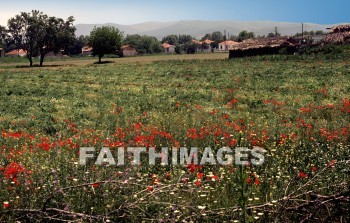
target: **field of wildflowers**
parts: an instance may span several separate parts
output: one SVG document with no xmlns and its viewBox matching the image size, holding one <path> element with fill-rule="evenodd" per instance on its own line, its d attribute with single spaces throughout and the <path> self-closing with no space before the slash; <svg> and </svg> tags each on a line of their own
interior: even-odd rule
<svg viewBox="0 0 350 223">
<path fill-rule="evenodd" d="M 349 54 L 345 53 L 339 56 L 275 56 L 228 60 L 224 59 L 208 60 L 166 60 L 143 63 L 133 62 L 119 64 L 117 59 L 103 65 L 85 64 L 54 65 L 42 68 L 28 68 L 16 65 L 0 65 L 0 147 L 0 222 L 273 222 L 349 222 L 349 201 L 350 65 Z M 192 164 L 181 166 L 142 165 L 98 166 L 91 162 L 84 166 L 79 165 L 79 147 L 107 148 L 132 147 L 210 147 L 214 150 L 224 147 L 262 147 L 265 151 L 265 163 L 260 166 L 248 165 L 244 166 L 196 165 Z"/>
</svg>

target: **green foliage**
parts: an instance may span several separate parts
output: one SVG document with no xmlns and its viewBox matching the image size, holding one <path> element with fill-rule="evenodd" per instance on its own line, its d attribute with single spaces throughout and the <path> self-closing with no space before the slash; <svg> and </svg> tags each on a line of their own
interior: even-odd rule
<svg viewBox="0 0 350 223">
<path fill-rule="evenodd" d="M 119 49 L 121 45 L 123 36 L 123 33 L 116 28 L 115 27 L 107 26 L 103 26 L 101 27 L 96 27 L 91 31 L 88 42 L 88 45 L 92 47 L 93 49 L 93 54 L 94 56 L 98 56 L 99 59 L 99 63 L 101 63 L 101 59 L 105 54 L 109 54 L 116 53 L 117 49 Z"/>
<path fill-rule="evenodd" d="M 47 67 L 43 69 L 24 69 L 11 64 L 1 65 L 0 83 L 4 83 L 0 91 L 0 146 L 0 222 L 14 222 L 20 220 L 26 222 L 68 221 L 87 222 L 138 222 L 142 221 L 187 222 L 299 222 L 303 220 L 325 222 L 349 222 L 348 190 L 349 186 L 349 91 L 350 87 L 349 64 L 349 49 L 345 47 L 339 57 L 327 54 L 311 55 L 276 55 L 229 60 L 215 59 L 199 60 L 198 55 L 146 57 L 154 60 L 148 63 L 137 62 L 146 58 L 134 58 L 100 66 L 87 61 L 62 62 L 59 67 Z M 217 166 L 205 165 L 193 169 L 189 166 L 173 166 L 169 167 L 141 165 L 109 166 L 95 166 L 92 161 L 86 166 L 80 166 L 78 151 L 79 146 L 110 147 L 113 153 L 120 146 L 143 146 L 148 142 L 158 148 L 164 146 L 173 147 L 184 146 L 211 147 L 215 150 L 232 142 L 238 146 L 264 146 L 266 162 L 261 166 Z M 7 168 L 13 161 L 24 168 Z M 146 142 L 135 141 L 143 137 Z M 5 208 L 4 202 L 8 202 L 10 206 Z M 188 134 L 190 129 L 195 135 Z"/>
<path fill-rule="evenodd" d="M 238 36 L 238 41 L 240 42 L 244 40 L 254 38 L 255 36 L 256 35 L 252 32 L 250 32 L 243 30 L 245 31 L 241 31 Z"/>
<path fill-rule="evenodd" d="M 179 40 L 179 36 L 174 34 L 170 34 L 172 35 L 169 35 L 163 38 L 161 42 L 163 43 L 167 43 L 171 45 L 175 45 L 178 44 Z"/>
<path fill-rule="evenodd" d="M 127 44 L 132 46 L 136 48 L 139 54 L 147 54 L 158 53 L 162 51 L 162 48 L 159 41 L 154 37 L 145 35 L 141 36 L 137 34 L 132 34 L 134 35 L 127 35 L 125 39 L 124 40 L 124 44 Z"/>
<path fill-rule="evenodd" d="M 69 48 L 65 50 L 65 54 L 72 55 L 80 55 L 82 52 L 82 48 L 87 45 L 89 36 L 85 36 L 81 35 L 82 36 L 76 37 L 74 38 L 73 42 Z"/>
<path fill-rule="evenodd" d="M 75 28 L 73 27 L 74 17 L 69 17 L 66 22 L 62 18 L 49 17 L 41 11 L 33 10 L 29 13 L 23 12 L 8 20 L 9 43 L 15 44 L 15 48 L 27 51 L 27 57 L 32 67 L 33 63 L 32 58 L 40 54 L 40 66 L 43 65 L 44 58 L 47 53 L 53 51 L 51 52 L 57 53 L 71 44 L 74 37 Z"/>
</svg>

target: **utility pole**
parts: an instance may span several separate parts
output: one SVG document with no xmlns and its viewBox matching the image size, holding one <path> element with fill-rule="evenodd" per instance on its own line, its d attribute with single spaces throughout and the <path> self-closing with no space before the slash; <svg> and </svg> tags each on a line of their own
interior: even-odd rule
<svg viewBox="0 0 350 223">
<path fill-rule="evenodd" d="M 304 39 L 304 23 L 302 23 L 302 43 Z"/>
<path fill-rule="evenodd" d="M 226 34 L 226 30 L 224 30 L 224 35 L 225 47 L 225 51 L 227 51 L 227 47 L 226 42 L 227 44 L 226 40 L 227 42 Z"/>
<path fill-rule="evenodd" d="M 275 35 L 277 38 L 278 32 L 278 27 L 275 27 Z"/>
</svg>

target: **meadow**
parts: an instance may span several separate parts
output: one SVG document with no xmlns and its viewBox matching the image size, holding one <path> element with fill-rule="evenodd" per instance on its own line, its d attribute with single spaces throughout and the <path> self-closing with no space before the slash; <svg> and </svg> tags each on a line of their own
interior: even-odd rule
<svg viewBox="0 0 350 223">
<path fill-rule="evenodd" d="M 287 55 L 247 58 L 228 60 L 226 54 L 164 55 L 127 58 L 107 58 L 108 64 L 94 64 L 96 59 L 69 59 L 47 62 L 46 66 L 29 68 L 24 61 L 0 61 L 0 161 L 0 222 L 209 222 L 349 222 L 349 203 L 350 63 L 350 50 L 344 47 L 344 53 L 321 55 Z M 108 147 L 112 150 L 130 146 L 160 147 L 210 147 L 216 150 L 223 147 L 262 147 L 265 151 L 265 162 L 262 166 L 247 165 L 243 166 L 197 165 L 171 166 L 151 165 L 98 166 L 91 162 L 85 166 L 79 165 L 79 147 Z"/>
</svg>

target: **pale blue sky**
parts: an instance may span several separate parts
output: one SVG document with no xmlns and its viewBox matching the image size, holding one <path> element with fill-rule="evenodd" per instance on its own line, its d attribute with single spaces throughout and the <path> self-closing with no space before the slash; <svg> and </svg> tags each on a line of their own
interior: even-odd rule
<svg viewBox="0 0 350 223">
<path fill-rule="evenodd" d="M 51 16 L 66 18 L 71 15 L 76 18 L 75 24 L 82 23 L 107 23 L 132 24 L 150 21 L 167 21 L 190 20 L 227 20 L 250 21 L 263 20 L 287 22 L 309 22 L 323 24 L 345 23 L 350 21 L 350 0 L 296 0 L 292 1 L 276 0 L 209 0 L 177 0 L 173 1 L 159 0 L 76 0 L 58 0 L 54 1 L 42 0 L 22 0 L 8 1 L 0 0 L 0 25 L 6 25 L 8 19 L 22 11 L 30 11 L 33 9 L 37 9 Z"/>
</svg>

